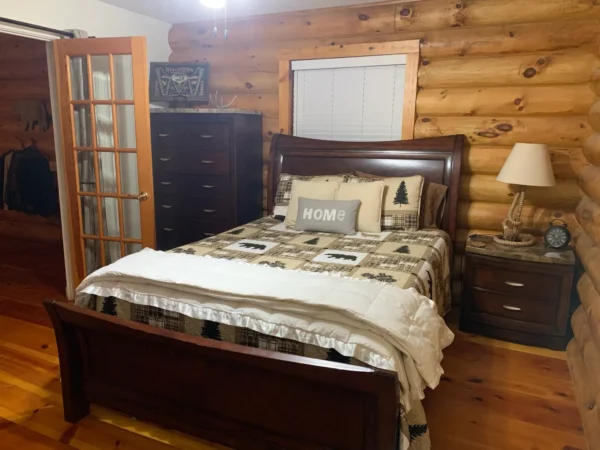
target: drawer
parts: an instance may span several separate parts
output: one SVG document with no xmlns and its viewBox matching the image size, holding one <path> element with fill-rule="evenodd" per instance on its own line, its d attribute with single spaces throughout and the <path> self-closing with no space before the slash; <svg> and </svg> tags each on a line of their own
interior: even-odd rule
<svg viewBox="0 0 600 450">
<path fill-rule="evenodd" d="M 507 328 L 515 328 L 515 321 L 536 324 L 545 325 L 552 329 L 555 325 L 557 321 L 557 314 L 558 302 L 550 302 L 523 297 L 497 293 L 497 292 L 484 291 L 474 288 L 472 294 L 472 312 L 477 313 L 482 313 L 504 319 L 504 321 L 500 320 L 498 324 Z M 515 329 L 520 329 L 522 325 L 518 325 Z"/>
<path fill-rule="evenodd" d="M 544 273 L 525 270 L 520 265 L 520 270 L 515 270 L 483 264 L 478 259 L 475 264 L 473 275 L 473 286 L 488 290 L 495 291 L 511 295 L 520 296 L 550 301 L 555 301 L 559 299 L 561 295 L 562 283 L 562 276 L 551 273 Z"/>
<path fill-rule="evenodd" d="M 231 125 L 222 123 L 196 123 L 190 122 L 174 123 L 154 121 L 152 125 L 152 141 L 153 149 L 163 148 L 176 150 L 184 148 L 188 149 L 228 151 L 230 144 Z"/>
<path fill-rule="evenodd" d="M 226 231 L 232 228 L 229 223 L 211 222 L 189 222 L 178 227 L 171 227 L 165 226 L 161 227 L 157 226 L 156 233 L 157 246 L 158 250 L 168 250 L 202 240 Z"/>
<path fill-rule="evenodd" d="M 187 197 L 208 198 L 229 198 L 232 192 L 229 175 L 220 175 L 216 176 L 210 175 L 200 175 L 183 173 L 157 172 L 154 177 L 155 192 L 156 196 L 167 195 L 182 195 Z"/>
<path fill-rule="evenodd" d="M 234 221 L 232 199 L 205 199 L 201 198 L 185 197 L 178 195 L 156 195 L 155 206 L 157 225 L 172 226 L 176 226 L 180 223 L 184 223 L 188 221 Z"/>
<path fill-rule="evenodd" d="M 200 154 L 188 151 L 160 151 L 153 152 L 153 168 L 156 173 L 160 174 L 165 172 L 186 173 L 193 173 L 203 175 L 223 175 L 230 173 L 229 158 L 228 152 L 219 152 L 211 151 Z"/>
</svg>

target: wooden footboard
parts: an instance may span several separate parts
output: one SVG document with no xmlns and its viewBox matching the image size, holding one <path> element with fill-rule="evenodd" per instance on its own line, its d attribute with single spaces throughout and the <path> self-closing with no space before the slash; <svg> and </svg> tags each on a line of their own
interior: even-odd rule
<svg viewBox="0 0 600 450">
<path fill-rule="evenodd" d="M 238 449 L 290 449 L 397 450 L 399 402 L 399 384 L 395 373 L 318 360 L 240 346 L 169 331 L 109 316 L 64 303 L 46 301 L 45 306 L 53 323 L 59 351 L 65 417 L 68 422 L 75 422 L 88 415 L 90 402 L 109 407 L 127 414 Z"/>
</svg>

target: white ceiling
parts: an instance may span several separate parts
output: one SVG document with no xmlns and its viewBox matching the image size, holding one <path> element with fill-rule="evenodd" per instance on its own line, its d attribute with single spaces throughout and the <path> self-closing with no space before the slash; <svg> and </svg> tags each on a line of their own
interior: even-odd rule
<svg viewBox="0 0 600 450">
<path fill-rule="evenodd" d="M 101 1 L 135 12 L 155 18 L 166 22 L 175 23 L 191 22 L 212 19 L 214 10 L 201 6 L 199 0 L 101 0 Z M 241 17 L 290 11 L 313 9 L 358 4 L 382 2 L 379 0 L 228 0 L 228 17 Z M 218 17 L 222 17 L 223 11 L 217 10 Z"/>
</svg>

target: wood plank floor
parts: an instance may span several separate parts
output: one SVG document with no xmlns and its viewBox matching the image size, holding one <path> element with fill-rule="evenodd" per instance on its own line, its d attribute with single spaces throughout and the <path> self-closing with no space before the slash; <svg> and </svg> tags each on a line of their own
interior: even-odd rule
<svg viewBox="0 0 600 450">
<path fill-rule="evenodd" d="M 65 289 L 66 283 L 63 254 L 62 241 L 56 241 L 48 242 L 0 236 L 0 314 L 22 319 L 32 322 L 50 326 L 50 322 L 41 302 L 46 298 L 65 299 Z"/>
<path fill-rule="evenodd" d="M 431 430 L 434 450 L 484 450 L 507 449 L 540 450 L 573 450 L 586 448 L 564 353 L 530 348 L 458 333 L 455 343 L 446 351 L 443 365 L 446 373 L 438 389 L 428 394 L 425 404 Z M 164 449 L 211 450 L 224 448 L 189 436 L 140 422 L 104 408 L 93 406 L 91 415 L 74 426 L 62 420 L 62 406 L 57 353 L 53 333 L 49 328 L 0 315 L 0 449 L 16 450 L 69 449 L 119 449 L 160 450 Z"/>
</svg>

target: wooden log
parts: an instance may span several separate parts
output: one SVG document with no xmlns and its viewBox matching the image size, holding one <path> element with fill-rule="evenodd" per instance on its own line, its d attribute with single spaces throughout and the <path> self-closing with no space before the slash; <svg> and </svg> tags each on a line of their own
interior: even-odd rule
<svg viewBox="0 0 600 450">
<path fill-rule="evenodd" d="M 575 389 L 578 408 L 581 416 L 583 428 L 589 450 L 600 449 L 600 428 L 598 424 L 597 403 L 597 392 L 593 392 L 592 388 L 588 380 L 587 373 L 580 348 L 576 339 L 574 339 L 567 345 L 567 361 Z"/>
<path fill-rule="evenodd" d="M 590 76 L 600 64 L 597 56 L 590 52 L 582 50 L 562 50 L 555 52 L 544 52 L 476 58 L 463 58 L 440 60 L 423 59 L 419 72 L 419 86 L 425 88 L 474 87 L 496 86 L 547 85 L 589 83 Z"/>
<path fill-rule="evenodd" d="M 506 204 L 477 202 L 459 202 L 458 207 L 458 225 L 460 228 L 473 229 L 480 229 L 498 231 L 502 231 L 502 222 L 508 215 L 510 205 Z M 575 219 L 572 212 L 566 212 L 558 209 L 542 208 L 526 205 L 523 209 L 521 219 L 523 223 L 522 231 L 526 233 L 532 233 L 538 235 L 543 234 L 548 227 L 548 223 L 553 219 L 560 218 L 566 221 L 571 229 L 575 229 Z"/>
<path fill-rule="evenodd" d="M 496 26 L 455 28 L 426 31 L 422 34 L 421 56 L 426 59 L 445 58 L 468 56 L 482 56 L 492 54 L 510 54 L 530 52 L 559 50 L 572 47 L 577 48 L 595 42 L 598 34 L 598 21 L 585 19 L 576 21 L 560 21 L 536 23 L 513 23 Z M 403 32 L 397 36 L 402 37 Z"/>
<path fill-rule="evenodd" d="M 447 115 L 454 116 L 493 116 L 504 115 L 508 116 L 549 115 L 584 115 L 588 113 L 595 100 L 588 83 L 562 86 L 519 86 L 476 88 L 456 88 L 424 89 L 419 92 L 417 98 L 417 114 L 426 116 L 430 115 L 435 116 Z"/>
<path fill-rule="evenodd" d="M 600 167 L 594 166 L 589 166 L 583 170 L 579 178 L 579 183 L 580 187 L 584 194 L 593 199 L 596 203 L 600 204 Z"/>
<path fill-rule="evenodd" d="M 218 90 L 220 94 L 229 94 L 233 95 L 246 94 L 278 94 L 278 74 L 275 72 L 249 71 L 229 69 L 223 70 L 216 68 L 211 71 L 210 84 L 210 90 L 214 92 Z"/>
<path fill-rule="evenodd" d="M 598 69 L 594 71 L 590 80 L 590 86 L 595 95 L 600 97 L 600 69 Z"/>
<path fill-rule="evenodd" d="M 331 38 L 347 36 L 368 36 L 379 33 L 394 34 L 394 27 L 395 5 L 370 5 L 350 6 L 339 8 L 308 10 L 243 18 L 235 18 L 229 21 L 230 34 L 228 40 L 233 43 L 260 42 L 277 42 L 302 39 L 321 38 Z M 189 48 L 206 42 L 212 33 L 213 25 L 212 21 L 174 25 L 169 34 L 169 43 L 172 49 Z"/>
<path fill-rule="evenodd" d="M 515 186 L 497 181 L 495 175 L 474 175 L 470 176 L 462 176 L 460 186 L 460 199 L 475 202 L 505 203 L 509 204 L 514 201 L 514 195 L 517 190 Z M 581 197 L 581 193 L 576 179 L 570 179 L 568 180 L 557 180 L 556 186 L 550 187 L 527 187 L 526 193 L 525 204 L 541 207 L 561 209 L 562 210 L 571 210 L 576 207 Z"/>
<path fill-rule="evenodd" d="M 463 174 L 478 174 L 497 175 L 503 166 L 512 149 L 510 146 L 492 146 L 474 145 L 463 151 L 462 166 L 462 170 Z M 550 148 L 549 151 L 552 162 L 555 177 L 559 179 L 564 179 L 577 178 L 580 174 L 589 164 L 584 156 L 582 149 L 574 148 Z"/>
<path fill-rule="evenodd" d="M 597 100 L 591 107 L 588 113 L 588 121 L 595 132 L 600 132 L 600 100 Z"/>
<path fill-rule="evenodd" d="M 584 116 L 521 117 L 520 118 L 506 117 L 483 118 L 479 117 L 446 117 L 418 116 L 415 127 L 415 138 L 434 137 L 447 135 L 462 134 L 466 135 L 471 145 L 513 145 L 518 142 L 531 142 L 542 143 L 556 147 L 581 147 L 586 137 L 590 134 L 591 129 Z"/>
<path fill-rule="evenodd" d="M 583 153 L 586 159 L 592 164 L 600 167 L 600 133 L 594 133 L 588 137 L 584 143 L 583 148 Z"/>
<path fill-rule="evenodd" d="M 586 272 L 597 291 L 600 292 L 600 248 L 585 231 L 579 233 L 577 238 L 575 247 L 577 252 L 586 271 Z"/>
<path fill-rule="evenodd" d="M 584 196 L 579 203 L 575 211 L 577 220 L 588 236 L 596 243 L 600 243 L 600 206 L 588 197 Z"/>
<path fill-rule="evenodd" d="M 281 132 L 279 128 L 279 123 L 278 119 L 263 119 L 263 142 L 270 142 L 272 138 L 273 134 Z"/>
<path fill-rule="evenodd" d="M 19 37 L 15 36 L 14 38 L 7 39 L 4 34 L 2 37 L 2 45 L 0 48 L 0 66 L 7 64 L 27 63 L 33 60 L 45 60 L 46 56 L 45 43 L 44 41 Z"/>
<path fill-rule="evenodd" d="M 47 82 L 48 78 L 48 71 L 45 52 L 41 59 L 29 59 L 22 61 L 9 60 L 3 61 L 0 58 L 0 79 L 2 82 L 10 80 L 28 80 L 32 82 Z"/>
<path fill-rule="evenodd" d="M 398 5 L 396 27 L 396 31 L 410 31 L 467 26 L 485 26 L 512 23 L 522 23 L 583 18 L 600 17 L 600 6 L 593 2 L 583 1 L 573 2 L 569 0 L 545 0 L 541 2 L 519 2 L 515 0 L 458 0 L 453 2 L 442 0 L 406 2 Z"/>
<path fill-rule="evenodd" d="M 396 10 L 396 22 L 395 24 L 396 32 L 434 30 L 455 27 L 463 27 L 465 19 L 463 6 L 466 3 L 462 0 L 431 0 L 426 2 L 421 1 L 399 4 Z"/>
<path fill-rule="evenodd" d="M 597 37 L 598 20 L 585 20 L 542 23 L 511 24 L 500 26 L 480 28 L 456 28 L 416 32 L 402 32 L 394 34 L 385 34 L 377 33 L 366 37 L 362 35 L 331 38 L 304 39 L 280 42 L 255 42 L 250 39 L 246 42 L 240 44 L 225 40 L 216 40 L 207 35 L 202 39 L 195 35 L 190 37 L 186 46 L 172 48 L 173 52 L 170 57 L 171 62 L 209 62 L 215 67 L 237 67 L 246 70 L 257 70 L 272 71 L 277 70 L 278 51 L 289 51 L 327 45 L 336 46 L 368 42 L 376 43 L 381 42 L 421 39 L 421 56 L 426 59 L 446 58 L 468 56 L 482 56 L 492 54 L 508 54 L 560 50 L 568 48 L 578 48 L 594 42 Z"/>
</svg>

